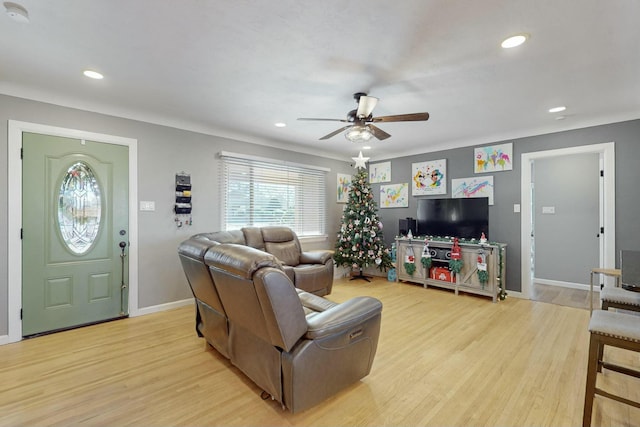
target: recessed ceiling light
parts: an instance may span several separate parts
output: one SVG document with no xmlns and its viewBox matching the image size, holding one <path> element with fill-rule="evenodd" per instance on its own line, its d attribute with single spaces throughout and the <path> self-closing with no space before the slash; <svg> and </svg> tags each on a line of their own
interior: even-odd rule
<svg viewBox="0 0 640 427">
<path fill-rule="evenodd" d="M 5 5 L 7 15 L 12 19 L 17 22 L 22 23 L 29 23 L 29 18 L 27 10 L 22 6 L 18 4 L 11 2 L 4 2 L 4 7 Z"/>
<path fill-rule="evenodd" d="M 286 127 L 286 123 L 280 122 L 276 122 L 278 123 L 273 124 L 277 127 L 281 128 Z"/>
<path fill-rule="evenodd" d="M 363 146 L 362 149 L 367 150 L 371 149 L 371 146 Z"/>
<path fill-rule="evenodd" d="M 527 34 L 519 34 L 510 37 L 506 39 L 501 43 L 501 47 L 506 49 L 515 47 L 519 46 L 525 42 L 529 37 L 529 35 Z"/>
<path fill-rule="evenodd" d="M 89 70 L 85 70 L 83 73 L 85 76 L 94 79 L 102 79 L 105 77 L 100 73 L 95 71 Z"/>
<path fill-rule="evenodd" d="M 566 107 L 564 106 L 557 106 L 559 107 L 554 107 L 549 109 L 548 112 L 550 113 L 554 113 L 561 112 L 566 110 Z"/>
</svg>

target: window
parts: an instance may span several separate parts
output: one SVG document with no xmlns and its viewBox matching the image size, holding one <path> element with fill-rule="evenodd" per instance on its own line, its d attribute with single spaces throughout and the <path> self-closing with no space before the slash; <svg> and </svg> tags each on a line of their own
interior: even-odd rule
<svg viewBox="0 0 640 427">
<path fill-rule="evenodd" d="M 326 235 L 326 195 L 326 176 L 328 169 L 232 153 L 222 152 L 221 182 L 223 199 L 222 216 L 222 223 L 225 230 L 233 230 L 248 226 L 284 225 L 290 227 L 301 237 Z"/>
<path fill-rule="evenodd" d="M 58 226 L 64 242 L 73 253 L 80 255 L 86 253 L 94 243 L 98 234 L 101 222 L 101 190 L 94 174 L 89 165 L 83 162 L 77 162 L 68 168 L 66 175 L 63 178 L 59 189 L 58 206 Z"/>
</svg>

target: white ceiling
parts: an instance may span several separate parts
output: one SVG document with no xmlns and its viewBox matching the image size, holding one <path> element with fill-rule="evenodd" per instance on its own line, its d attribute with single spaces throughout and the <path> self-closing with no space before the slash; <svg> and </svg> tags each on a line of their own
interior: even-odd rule
<svg viewBox="0 0 640 427">
<path fill-rule="evenodd" d="M 373 116 L 429 111 L 431 118 L 426 122 L 380 123 L 379 127 L 393 135 L 385 141 L 375 141 L 365 154 L 374 160 L 521 137 L 631 119 L 640 118 L 640 0 L 303 0 L 252 1 L 248 0 L 17 0 L 29 13 L 30 23 L 22 24 L 0 15 L 0 93 L 331 157 L 348 160 L 363 147 L 349 142 L 340 134 L 324 142 L 317 139 L 341 127 L 344 123 L 296 121 L 297 117 L 344 118 L 356 105 L 352 94 L 361 90 L 380 99 Z M 506 51 L 498 45 L 507 36 L 522 32 L 531 34 L 527 44 Z M 96 82 L 81 75 L 88 68 L 104 73 L 105 79 Z M 546 111 L 559 104 L 568 106 L 562 121 Z M 275 128 L 274 122 L 286 122 L 287 128 Z"/>
</svg>

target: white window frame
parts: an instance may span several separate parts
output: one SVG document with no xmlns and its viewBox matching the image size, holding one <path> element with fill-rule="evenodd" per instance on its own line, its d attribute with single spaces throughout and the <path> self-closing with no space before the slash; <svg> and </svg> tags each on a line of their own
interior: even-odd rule
<svg viewBox="0 0 640 427">
<path fill-rule="evenodd" d="M 302 239 L 321 237 L 326 238 L 327 220 L 326 191 L 327 174 L 331 169 L 322 167 L 222 151 L 219 156 L 221 160 L 220 176 L 221 212 L 221 229 L 226 230 L 238 229 L 247 226 L 282 225 L 290 227 Z M 286 204 L 284 211 L 293 211 L 280 217 L 267 218 L 263 206 L 256 200 L 259 196 L 258 186 L 271 184 L 278 185 L 292 186 L 291 198 L 283 197 Z M 246 196 L 249 200 L 249 217 L 243 222 L 229 220 L 231 216 L 230 180 L 242 184 L 238 171 L 241 167 L 249 170 L 245 183 L 249 183 Z"/>
</svg>

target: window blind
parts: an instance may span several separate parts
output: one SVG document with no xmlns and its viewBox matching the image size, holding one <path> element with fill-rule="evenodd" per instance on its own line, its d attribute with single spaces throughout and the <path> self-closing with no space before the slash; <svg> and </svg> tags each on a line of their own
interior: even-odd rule
<svg viewBox="0 0 640 427">
<path fill-rule="evenodd" d="M 220 182 L 222 186 L 221 192 L 223 196 L 222 223 L 225 230 L 233 230 L 248 226 L 281 225 L 291 227 L 299 237 L 326 235 L 326 170 L 327 169 L 224 152 L 220 154 L 222 164 Z"/>
</svg>

